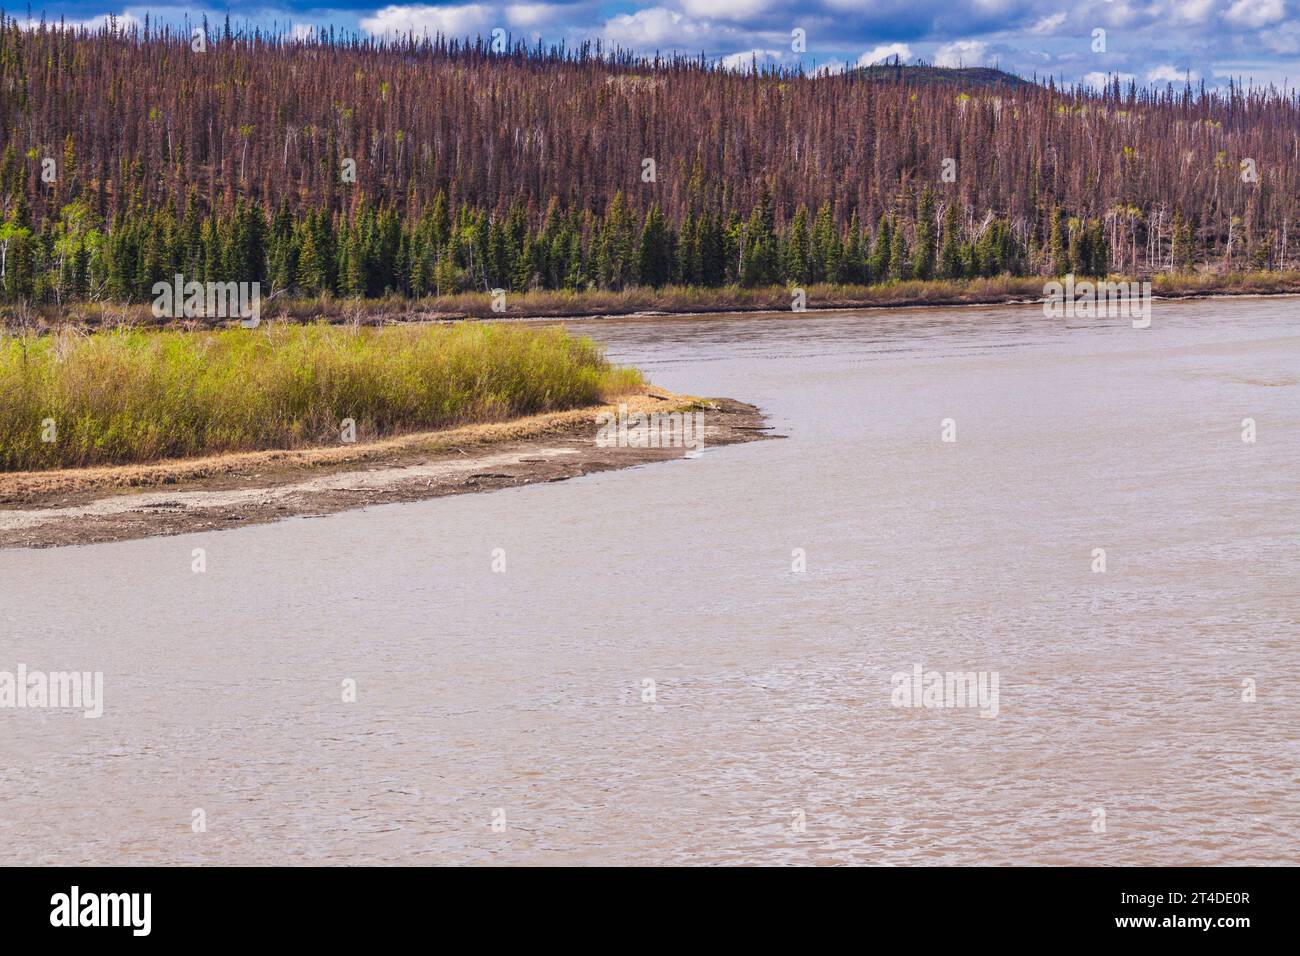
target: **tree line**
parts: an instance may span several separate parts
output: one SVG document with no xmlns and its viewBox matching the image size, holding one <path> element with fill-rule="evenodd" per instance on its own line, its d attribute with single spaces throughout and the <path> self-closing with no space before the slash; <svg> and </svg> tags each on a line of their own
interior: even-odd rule
<svg viewBox="0 0 1300 956">
<path fill-rule="evenodd" d="M 263 281 L 286 294 L 425 294 L 463 289 L 843 281 L 1038 273 L 1295 266 L 1290 224 L 1300 198 L 1300 99 L 1268 89 L 1124 89 L 1117 81 L 1099 94 L 1035 85 L 966 91 L 949 84 L 771 70 L 739 74 L 683 57 L 645 59 L 593 45 L 494 49 L 488 41 L 409 37 L 387 41 L 327 35 L 305 41 L 259 31 L 207 30 L 199 51 L 192 35 L 165 28 L 27 29 L 0 13 L 0 294 L 9 300 L 138 299 L 176 270 L 188 278 Z"/>
<path fill-rule="evenodd" d="M 260 282 L 267 297 L 307 298 L 324 294 L 361 297 L 445 295 L 463 291 L 653 287 L 834 283 L 867 284 L 913 279 L 952 279 L 1037 273 L 1104 275 L 1109 254 L 1102 223 L 1056 217 L 1049 244 L 1020 243 L 1007 221 L 991 219 L 973 236 L 963 231 L 959 206 L 951 203 L 936 224 L 933 194 L 924 190 L 913 222 L 884 215 L 871 231 L 854 218 L 841 230 L 828 204 L 813 213 L 801 206 L 783 227 L 776 226 L 773 199 L 764 192 L 748 216 L 689 208 L 680 222 L 671 223 L 655 203 L 640 217 L 617 192 L 602 217 L 552 204 L 537 227 L 519 203 L 500 216 L 486 207 L 465 205 L 453 210 L 441 192 L 417 219 L 403 219 L 393 207 L 360 202 L 350 216 L 319 210 L 296 216 L 284 204 L 270 214 L 257 202 L 239 200 L 230 214 L 204 215 L 193 198 L 179 218 L 167 207 L 99 229 L 87 205 L 79 200 L 64 207 L 57 221 L 36 228 L 21 202 L 0 231 L 0 290 L 5 300 L 55 304 L 91 300 L 143 302 L 153 299 L 153 285 L 182 276 L 185 281 Z"/>
</svg>

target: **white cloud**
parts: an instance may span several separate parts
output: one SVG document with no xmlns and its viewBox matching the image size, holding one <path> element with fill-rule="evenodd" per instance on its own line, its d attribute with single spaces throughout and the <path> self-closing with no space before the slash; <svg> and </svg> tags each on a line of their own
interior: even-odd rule
<svg viewBox="0 0 1300 956">
<path fill-rule="evenodd" d="M 1030 28 L 1030 33 L 1042 35 L 1053 33 L 1067 21 L 1067 15 L 1064 11 L 1042 18 Z"/>
<path fill-rule="evenodd" d="M 86 29 L 96 31 L 105 26 L 110 26 L 115 32 L 124 32 L 143 26 L 142 21 L 131 14 L 126 12 L 119 14 L 106 14 L 84 20 L 64 19 L 61 27 L 68 30 Z M 30 17 L 18 23 L 22 29 L 35 30 L 40 29 L 41 21 Z M 46 17 L 45 23 L 46 29 L 60 29 L 60 21 Z"/>
<path fill-rule="evenodd" d="M 316 40 L 319 36 L 319 29 L 316 25 L 297 23 L 291 27 L 291 34 L 292 38 L 301 42 Z"/>
<path fill-rule="evenodd" d="M 871 50 L 863 53 L 858 61 L 858 66 L 863 67 L 872 65 L 885 60 L 891 60 L 896 56 L 905 63 L 913 58 L 912 50 L 907 44 L 901 43 L 879 45 Z"/>
<path fill-rule="evenodd" d="M 1200 78 L 1200 74 L 1194 70 L 1181 70 L 1171 65 L 1163 64 L 1153 68 L 1146 73 L 1146 80 L 1150 83 L 1171 83 L 1178 84 L 1186 81 L 1197 82 Z"/>
<path fill-rule="evenodd" d="M 441 34 L 455 38 L 488 34 L 495 24 L 493 8 L 480 4 L 467 4 L 458 6 L 438 6 L 416 5 L 407 6 L 389 5 L 360 20 L 360 25 L 366 32 L 377 35 L 413 33 L 418 36 Z"/>
<path fill-rule="evenodd" d="M 96 30 L 107 25 L 112 25 L 119 31 L 124 31 L 143 26 L 142 21 L 133 15 L 125 12 L 114 16 L 112 24 L 110 24 L 110 15 L 106 14 L 83 21 L 79 25 L 84 26 L 88 29 Z"/>
<path fill-rule="evenodd" d="M 976 66 L 983 66 L 988 55 L 988 45 L 984 42 L 972 40 L 961 40 L 942 45 L 936 52 L 934 61 L 936 65 L 943 67 Z"/>
<path fill-rule="evenodd" d="M 1289 21 L 1260 34 L 1259 39 L 1268 49 L 1276 53 L 1292 56 L 1300 53 L 1300 21 Z"/>
<path fill-rule="evenodd" d="M 653 7 L 630 14 L 618 15 L 607 21 L 604 28 L 604 36 L 622 46 L 641 49 L 652 47 L 667 47 L 675 45 L 698 48 L 709 44 L 710 40 L 716 41 L 716 32 L 678 12 L 661 7 Z"/>
<path fill-rule="evenodd" d="M 506 18 L 510 25 L 523 28 L 536 27 L 542 27 L 554 24 L 564 7 L 558 4 L 538 3 L 509 4 L 505 8 Z"/>
<path fill-rule="evenodd" d="M 1147 10 L 1143 8 L 1131 5 L 1125 0 L 1108 0 L 1104 8 L 1107 25 L 1116 26 L 1124 26 L 1136 23 L 1143 20 Z"/>
<path fill-rule="evenodd" d="M 817 76 L 841 74 L 847 69 L 848 63 L 838 59 L 831 59 L 824 62 L 819 62 L 812 71 L 813 75 Z"/>
<path fill-rule="evenodd" d="M 1299 71 L 1294 64 L 1282 64 L 1264 61 L 1235 61 L 1215 64 L 1211 67 L 1211 72 L 1214 77 L 1225 82 L 1229 78 L 1258 86 L 1272 84 L 1280 88 L 1285 85 L 1294 91 Z"/>
<path fill-rule="evenodd" d="M 1257 29 L 1283 19 L 1285 15 L 1283 0 L 1237 0 L 1224 15 L 1225 19 L 1235 24 L 1252 29 Z"/>
<path fill-rule="evenodd" d="M 747 20 L 765 11 L 771 4 L 773 0 L 681 0 L 681 5 L 686 12 L 693 16 L 708 19 L 742 21 Z"/>
<path fill-rule="evenodd" d="M 1182 70 L 1168 64 L 1159 65 L 1147 70 L 1147 83 L 1181 83 L 1185 81 L 1195 83 L 1202 75 L 1194 70 Z"/>
<path fill-rule="evenodd" d="M 727 69 L 745 72 L 750 70 L 755 62 L 760 68 L 766 65 L 776 65 L 782 63 L 786 58 L 784 53 L 780 50 L 760 49 L 754 49 L 735 53 L 722 57 L 720 61 L 721 65 Z"/>
<path fill-rule="evenodd" d="M 1082 78 L 1082 83 L 1098 91 L 1105 89 L 1117 75 L 1121 83 L 1125 86 L 1135 80 L 1135 75 L 1130 73 L 1123 73 L 1111 74 L 1098 71 L 1086 73 Z"/>
<path fill-rule="evenodd" d="M 1174 16 L 1181 21 L 1193 23 L 1201 23 L 1206 21 L 1215 8 L 1218 0 L 1178 0 L 1174 4 Z"/>
</svg>

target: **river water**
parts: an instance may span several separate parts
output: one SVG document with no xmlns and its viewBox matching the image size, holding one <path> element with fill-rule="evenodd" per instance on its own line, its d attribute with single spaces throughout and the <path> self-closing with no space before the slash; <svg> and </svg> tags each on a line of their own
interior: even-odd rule
<svg viewBox="0 0 1300 956">
<path fill-rule="evenodd" d="M 701 457 L 523 488 L 198 535 L 54 550 L 0 552 L 0 667 L 104 672 L 104 717 L 66 710 L 0 710 L 0 845 L 5 863 L 214 862 L 239 863 L 1294 863 L 1300 854 L 1300 302 L 1291 298 L 1156 304 L 1150 330 L 1119 320 L 1049 321 L 1035 306 L 572 323 L 670 390 L 736 397 L 762 406 L 783 439 L 709 450 Z M 894 706 L 892 676 L 915 669 L 997 676 L 997 708 Z M 206 573 L 192 571 L 194 548 L 205 549 Z"/>
</svg>

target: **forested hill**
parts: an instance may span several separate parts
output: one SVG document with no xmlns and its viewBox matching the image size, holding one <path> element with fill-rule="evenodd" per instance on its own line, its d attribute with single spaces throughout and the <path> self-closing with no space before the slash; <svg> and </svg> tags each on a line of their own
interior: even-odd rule
<svg viewBox="0 0 1300 956">
<path fill-rule="evenodd" d="M 760 283 L 812 277 L 873 282 L 891 276 L 1158 269 L 1201 263 L 1276 268 L 1297 260 L 1292 224 L 1300 199 L 1300 100 L 1268 91 L 1109 90 L 1102 96 L 986 77 L 987 71 L 943 71 L 956 79 L 881 82 L 891 67 L 826 76 L 721 71 L 696 60 L 645 60 L 583 48 L 491 51 L 487 42 L 319 40 L 214 31 L 201 42 L 171 33 L 24 29 L 10 18 L 0 30 L 0 296 L 138 295 L 150 278 L 180 265 L 204 275 L 254 272 L 291 291 L 411 291 L 503 285 L 620 286 L 637 282 Z"/>
<path fill-rule="evenodd" d="M 927 65 L 908 65 L 895 62 L 870 65 L 852 71 L 866 79 L 918 86 L 945 85 L 968 91 L 977 90 L 994 90 L 1005 87 L 1012 89 L 1035 86 L 1032 81 L 996 68 L 982 67 L 942 67 Z"/>
</svg>

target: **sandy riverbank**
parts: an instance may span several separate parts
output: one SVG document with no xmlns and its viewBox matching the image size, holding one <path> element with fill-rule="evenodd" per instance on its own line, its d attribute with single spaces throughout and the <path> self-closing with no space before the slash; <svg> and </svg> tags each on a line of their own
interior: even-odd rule
<svg viewBox="0 0 1300 956">
<path fill-rule="evenodd" d="M 683 457 L 684 448 L 597 447 L 595 418 L 603 412 L 615 412 L 618 405 L 605 405 L 494 423 L 394 437 L 379 442 L 313 449 L 235 454 L 130 466 L 0 474 L 0 548 L 36 548 L 115 541 L 229 528 L 298 516 L 321 515 L 358 507 L 498 489 Z M 768 438 L 764 417 L 755 407 L 728 399 L 701 400 L 654 388 L 621 399 L 630 412 L 701 410 L 704 415 L 706 448 Z"/>
</svg>

